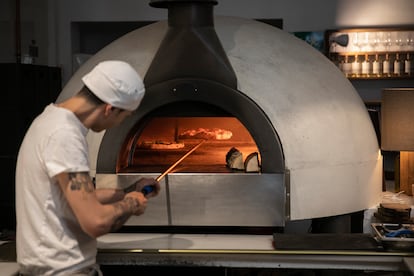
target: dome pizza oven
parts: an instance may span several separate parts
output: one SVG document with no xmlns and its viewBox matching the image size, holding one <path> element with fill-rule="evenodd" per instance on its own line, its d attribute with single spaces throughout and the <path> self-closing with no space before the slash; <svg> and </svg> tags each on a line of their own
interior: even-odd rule
<svg viewBox="0 0 414 276">
<path fill-rule="evenodd" d="M 261 229 L 284 227 L 287 221 L 340 215 L 362 210 L 374 204 L 381 192 L 382 161 L 375 133 L 365 106 L 351 84 L 329 60 L 304 42 L 281 30 L 253 20 L 231 17 L 213 17 L 213 9 L 217 1 L 201 1 L 151 1 L 150 6 L 168 9 L 168 20 L 158 22 L 136 30 L 114 41 L 88 60 L 75 74 L 62 91 L 58 101 L 67 98 L 82 86 L 81 77 L 101 60 L 118 59 L 128 61 L 144 78 L 146 94 L 137 112 L 118 127 L 99 133 L 89 132 L 91 163 L 97 187 L 123 187 L 141 176 L 157 176 L 201 142 L 203 143 L 161 180 L 162 190 L 160 196 L 150 201 L 147 211 L 143 216 L 131 218 L 126 224 L 139 227 L 166 228 L 170 231 L 192 229 Z"/>
</svg>

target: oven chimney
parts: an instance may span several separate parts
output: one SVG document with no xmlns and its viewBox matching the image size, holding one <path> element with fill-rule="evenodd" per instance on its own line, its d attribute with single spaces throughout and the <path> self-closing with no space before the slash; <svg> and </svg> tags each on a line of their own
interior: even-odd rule
<svg viewBox="0 0 414 276">
<path fill-rule="evenodd" d="M 195 0 L 191 1 L 175 0 L 151 0 L 150 6 L 158 8 L 168 8 L 168 30 L 144 78 L 145 85 L 150 88 L 152 85 L 175 79 L 202 79 L 209 80 L 220 83 L 234 89 L 237 89 L 237 78 L 214 29 L 213 6 L 217 4 L 217 1 L 209 0 Z"/>
</svg>

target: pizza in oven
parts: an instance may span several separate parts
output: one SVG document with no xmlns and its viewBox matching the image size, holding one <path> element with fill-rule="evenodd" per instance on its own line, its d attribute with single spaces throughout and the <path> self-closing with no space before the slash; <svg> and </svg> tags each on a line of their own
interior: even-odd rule
<svg viewBox="0 0 414 276">
<path fill-rule="evenodd" d="M 217 128 L 211 129 L 201 128 L 197 128 L 199 129 L 193 129 L 187 130 L 181 133 L 179 136 L 180 139 L 205 139 L 210 140 L 208 139 L 223 140 L 227 140 L 231 139 L 232 135 L 232 131 Z"/>
<path fill-rule="evenodd" d="M 184 143 L 169 142 L 161 141 L 144 141 L 139 144 L 139 148 L 149 149 L 162 150 L 167 150 L 180 149 L 185 147 Z"/>
</svg>

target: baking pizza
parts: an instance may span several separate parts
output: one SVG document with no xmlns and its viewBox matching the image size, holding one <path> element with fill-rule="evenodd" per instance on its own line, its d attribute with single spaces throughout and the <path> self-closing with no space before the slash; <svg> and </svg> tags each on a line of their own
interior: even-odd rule
<svg viewBox="0 0 414 276">
<path fill-rule="evenodd" d="M 169 142 L 161 141 L 144 141 L 139 144 L 139 148 L 150 149 L 164 150 L 179 149 L 184 148 L 184 143 Z"/>
<path fill-rule="evenodd" d="M 211 129 L 201 128 L 197 128 L 199 129 L 193 129 L 187 130 L 181 133 L 179 136 L 180 139 L 205 139 L 226 140 L 231 139 L 232 135 L 232 131 L 217 128 Z"/>
</svg>

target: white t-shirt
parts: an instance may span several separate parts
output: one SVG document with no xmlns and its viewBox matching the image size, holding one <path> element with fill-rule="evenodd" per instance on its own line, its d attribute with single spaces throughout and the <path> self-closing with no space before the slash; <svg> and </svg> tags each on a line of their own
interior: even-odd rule
<svg viewBox="0 0 414 276">
<path fill-rule="evenodd" d="M 70 272 L 79 270 L 94 264 L 96 260 L 96 239 L 89 236 L 82 230 L 66 200 L 54 176 L 62 172 L 89 172 L 88 151 L 86 137 L 88 130 L 73 113 L 66 109 L 50 104 L 45 109 L 33 122 L 25 136 L 18 154 L 16 170 L 16 211 L 17 221 L 16 236 L 17 260 L 20 265 L 22 274 L 39 275 L 66 275 Z"/>
</svg>

